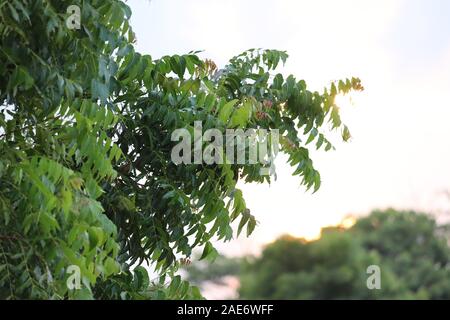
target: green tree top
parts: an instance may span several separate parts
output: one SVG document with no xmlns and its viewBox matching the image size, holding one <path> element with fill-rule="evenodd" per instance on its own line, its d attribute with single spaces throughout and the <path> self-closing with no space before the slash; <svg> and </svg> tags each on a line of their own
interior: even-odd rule
<svg viewBox="0 0 450 320">
<path fill-rule="evenodd" d="M 347 230 L 340 228 L 328 228 L 318 240 L 309 242 L 291 237 L 284 237 L 267 246 L 261 256 L 243 265 L 241 272 L 240 297 L 245 299 L 448 299 L 450 295 L 450 270 L 448 266 L 450 255 L 448 225 L 437 226 L 435 220 L 430 216 L 415 212 L 387 210 L 374 212 L 367 217 L 360 218 L 354 226 Z M 367 268 L 372 265 L 379 266 L 381 273 L 381 290 L 371 290 L 367 289 Z"/>
</svg>

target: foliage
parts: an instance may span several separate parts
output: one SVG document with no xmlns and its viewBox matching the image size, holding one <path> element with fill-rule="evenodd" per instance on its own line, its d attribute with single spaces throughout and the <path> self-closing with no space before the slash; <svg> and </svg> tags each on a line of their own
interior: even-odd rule
<svg viewBox="0 0 450 320">
<path fill-rule="evenodd" d="M 427 299 L 450 299 L 450 260 L 449 237 L 450 224 L 437 225 L 436 221 L 428 215 L 414 212 L 401 212 L 393 210 L 386 211 L 376 211 L 369 217 L 360 219 L 351 231 L 357 236 L 361 238 L 363 247 L 367 250 L 378 252 L 383 258 L 383 264 L 394 272 L 398 282 L 404 283 L 411 295 L 417 297 Z"/>
<path fill-rule="evenodd" d="M 426 215 L 413 212 L 400 212 L 392 210 L 374 212 L 370 216 L 360 219 L 350 230 L 330 229 L 323 233 L 321 239 L 310 242 L 290 237 L 281 238 L 266 248 L 261 257 L 246 265 L 242 275 L 240 292 L 241 298 L 262 299 L 426 299 L 448 299 L 450 295 L 450 270 L 448 263 L 450 256 L 447 227 L 443 226 L 438 227 L 433 219 Z M 368 265 L 378 265 L 381 269 L 381 290 L 367 290 L 366 280 L 369 276 L 366 272 Z"/>
<path fill-rule="evenodd" d="M 213 258 L 216 252 L 211 243 L 213 236 L 226 241 L 233 237 L 231 222 L 240 218 L 239 229 L 252 233 L 257 221 L 246 207 L 242 192 L 235 187 L 239 178 L 248 182 L 270 182 L 270 176 L 259 176 L 260 165 L 226 163 L 222 165 L 176 165 L 169 160 L 174 143 L 170 138 L 174 129 L 192 127 L 194 120 L 202 121 L 204 129 L 213 128 L 276 128 L 280 130 L 282 151 L 289 155 L 289 162 L 305 186 L 316 190 L 320 185 L 320 175 L 314 167 L 306 145 L 316 140 L 316 147 L 329 150 L 333 147 L 322 132 L 328 121 L 347 141 L 350 133 L 340 120 L 338 108 L 334 102 L 335 95 L 363 89 L 358 78 L 334 83 L 322 93 L 309 91 L 304 81 L 271 73 L 288 58 L 285 52 L 273 50 L 250 50 L 230 60 L 229 64 L 219 71 L 210 60 L 202 61 L 196 52 L 153 59 L 134 50 L 134 34 L 129 26 L 130 8 L 120 0 L 22 0 L 0 0 L 0 262 L 0 298 L 172 298 L 199 297 L 197 290 L 176 276 L 180 256 L 189 257 L 193 248 L 203 246 L 203 258 Z M 69 265 L 79 266 L 82 276 L 83 290 L 69 290 L 66 285 Z M 81 30 L 66 28 L 67 9 L 71 4 L 81 7 Z M 155 264 L 161 278 L 156 281 L 147 281 L 146 269 L 134 267 L 144 263 Z"/>
</svg>

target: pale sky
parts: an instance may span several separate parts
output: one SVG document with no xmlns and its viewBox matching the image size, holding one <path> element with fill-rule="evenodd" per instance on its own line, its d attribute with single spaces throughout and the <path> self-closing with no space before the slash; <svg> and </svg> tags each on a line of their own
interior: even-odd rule
<svg viewBox="0 0 450 320">
<path fill-rule="evenodd" d="M 317 237 L 322 226 L 339 223 L 346 215 L 364 215 L 376 208 L 420 209 L 435 212 L 448 205 L 441 192 L 450 189 L 450 8 L 449 0 L 311 0 L 307 1 L 241 0 L 130 0 L 129 4 L 133 10 L 132 25 L 136 33 L 138 50 L 155 58 L 168 54 L 182 54 L 194 50 L 204 50 L 203 57 L 212 59 L 222 67 L 231 57 L 249 48 L 265 48 L 287 50 L 290 56 L 283 72 L 305 80 L 312 89 L 320 90 L 334 80 L 353 76 L 360 77 L 366 90 L 354 97 L 354 106 L 343 98 L 342 105 L 343 118 L 354 136 L 350 143 L 335 143 L 337 150 L 333 152 L 313 152 L 313 160 L 322 177 L 322 187 L 316 194 L 306 193 L 281 157 L 277 162 L 278 180 L 271 185 L 241 185 L 249 207 L 260 223 L 250 239 L 242 239 L 220 246 L 225 253 L 253 252 L 260 245 L 286 233 L 309 238 Z"/>
</svg>

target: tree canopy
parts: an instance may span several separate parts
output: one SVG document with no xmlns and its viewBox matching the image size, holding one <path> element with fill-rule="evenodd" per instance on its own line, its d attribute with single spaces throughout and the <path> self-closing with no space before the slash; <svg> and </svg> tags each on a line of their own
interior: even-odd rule
<svg viewBox="0 0 450 320">
<path fill-rule="evenodd" d="M 450 299 L 450 269 L 448 263 L 450 256 L 448 225 L 438 226 L 433 218 L 422 213 L 388 210 L 374 212 L 367 217 L 359 219 L 353 227 L 347 230 L 340 228 L 329 228 L 324 231 L 320 239 L 311 242 L 291 237 L 283 237 L 266 247 L 261 256 L 242 264 L 240 271 L 240 298 L 249 299 Z M 367 268 L 372 265 L 379 265 L 381 273 L 381 290 L 371 290 L 367 289 Z"/>
<path fill-rule="evenodd" d="M 335 95 L 363 89 L 358 78 L 331 83 L 323 92 L 309 91 L 305 81 L 274 72 L 288 57 L 284 51 L 252 49 L 233 58 L 220 71 L 212 61 L 200 59 L 199 52 L 153 58 L 134 49 L 135 36 L 130 26 L 131 9 L 120 0 L 0 0 L 0 298 L 98 298 L 131 299 L 200 297 L 198 290 L 176 276 L 176 271 L 183 259 L 191 256 L 193 248 L 203 247 L 203 258 L 213 258 L 216 252 L 210 241 L 215 237 L 226 241 L 233 237 L 232 221 L 239 220 L 238 233 L 245 229 L 248 236 L 256 226 L 256 219 L 247 208 L 241 191 L 236 188 L 237 181 L 268 183 L 272 177 L 259 174 L 262 164 L 236 163 L 176 165 L 171 160 L 171 151 L 176 143 L 171 140 L 171 133 L 178 128 L 193 130 L 193 121 L 201 121 L 205 129 L 252 128 L 278 129 L 280 133 L 280 150 L 289 155 L 289 163 L 304 185 L 315 190 L 320 187 L 320 176 L 309 155 L 310 148 L 329 150 L 334 148 L 325 135 L 331 130 L 340 130 L 345 141 L 350 138 L 349 130 L 341 121 Z M 82 289 L 68 289 L 69 266 L 77 266 L 81 272 Z M 80 10 L 79 28 L 70 28 L 67 21 L 75 14 L 67 9 L 76 5 Z M 160 276 L 156 281 L 151 281 L 143 263 L 155 264 Z"/>
</svg>

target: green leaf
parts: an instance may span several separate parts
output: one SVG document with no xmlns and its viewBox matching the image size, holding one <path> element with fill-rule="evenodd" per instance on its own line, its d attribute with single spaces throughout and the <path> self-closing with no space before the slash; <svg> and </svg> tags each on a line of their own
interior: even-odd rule
<svg viewBox="0 0 450 320">
<path fill-rule="evenodd" d="M 8 3 L 9 8 L 14 19 L 15 20 L 18 22 L 20 22 L 20 19 L 18 13 L 14 7 L 11 3 Z"/>
<path fill-rule="evenodd" d="M 316 137 L 318 133 L 317 129 L 315 128 L 314 127 L 311 131 L 311 132 L 307 141 L 306 144 L 307 145 L 313 141 Z"/>
<path fill-rule="evenodd" d="M 347 126 L 344 125 L 342 132 L 342 137 L 345 142 L 348 142 L 350 140 L 351 136 L 350 132 Z"/>
<path fill-rule="evenodd" d="M 138 291 L 139 290 L 144 290 L 148 288 L 150 282 L 147 270 L 143 267 L 142 266 L 138 266 L 133 270 L 134 272 L 134 284 Z"/>
<path fill-rule="evenodd" d="M 242 106 L 236 109 L 231 118 L 231 127 L 236 127 L 245 128 L 247 125 L 251 117 L 253 105 L 252 105 L 251 101 L 247 100 Z"/>
<path fill-rule="evenodd" d="M 251 235 L 253 232 L 257 224 L 255 217 L 252 215 L 251 215 L 247 224 L 247 237 Z"/>
<path fill-rule="evenodd" d="M 169 296 L 174 297 L 177 291 L 178 290 L 181 283 L 181 277 L 179 276 L 174 276 L 169 286 Z"/>
<path fill-rule="evenodd" d="M 250 214 L 250 210 L 246 209 L 242 215 L 242 217 L 239 224 L 237 233 L 238 235 L 239 236 L 242 230 L 246 224 L 249 220 L 251 216 Z"/>
<path fill-rule="evenodd" d="M 320 149 L 320 148 L 322 145 L 325 139 L 324 135 L 323 134 L 319 134 L 319 137 L 316 144 L 316 149 Z"/>
<path fill-rule="evenodd" d="M 108 276 L 114 274 L 118 273 L 120 269 L 119 268 L 118 263 L 113 259 L 111 257 L 107 257 L 104 263 L 106 275 Z"/>
<path fill-rule="evenodd" d="M 200 258 L 200 260 L 207 259 L 210 261 L 212 261 L 216 258 L 218 254 L 216 249 L 214 248 L 210 242 L 207 242 L 204 247 L 203 253 L 202 254 Z"/>
<path fill-rule="evenodd" d="M 222 123 L 227 123 L 233 111 L 234 106 L 237 104 L 238 100 L 236 99 L 228 102 L 220 109 L 218 117 L 220 121 L 224 122 Z"/>
<path fill-rule="evenodd" d="M 109 89 L 106 84 L 103 83 L 95 79 L 93 79 L 91 83 L 91 86 L 92 96 L 95 98 L 101 99 L 99 100 L 105 103 L 109 95 Z"/>
</svg>

